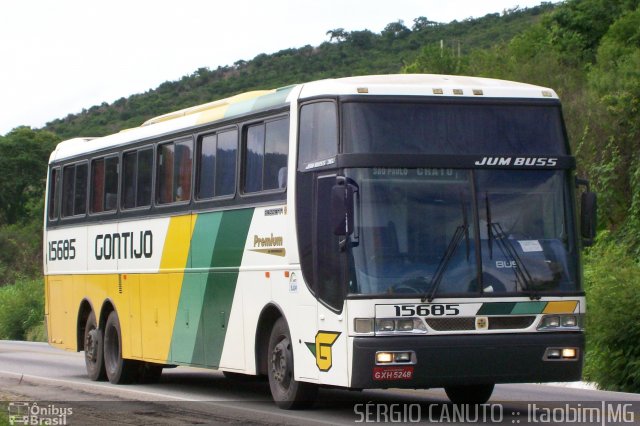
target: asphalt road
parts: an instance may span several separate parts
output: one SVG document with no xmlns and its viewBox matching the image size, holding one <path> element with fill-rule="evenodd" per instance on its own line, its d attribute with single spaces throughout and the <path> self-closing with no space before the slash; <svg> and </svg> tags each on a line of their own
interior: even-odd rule
<svg viewBox="0 0 640 426">
<path fill-rule="evenodd" d="M 378 390 L 361 392 L 321 388 L 318 401 L 313 408 L 303 411 L 284 411 L 277 408 L 270 399 L 269 388 L 265 382 L 229 380 L 216 371 L 183 367 L 165 370 L 159 383 L 146 385 L 113 385 L 106 382 L 93 382 L 86 378 L 83 353 L 72 353 L 59 350 L 42 343 L 0 341 L 0 403 L 5 400 L 6 410 L 28 410 L 37 417 L 57 418 L 65 424 L 228 424 L 281 424 L 304 425 L 327 424 L 389 423 L 500 424 L 640 424 L 640 395 L 561 386 L 531 384 L 497 385 L 488 406 L 455 409 L 448 401 L 442 389 L 422 390 Z"/>
</svg>

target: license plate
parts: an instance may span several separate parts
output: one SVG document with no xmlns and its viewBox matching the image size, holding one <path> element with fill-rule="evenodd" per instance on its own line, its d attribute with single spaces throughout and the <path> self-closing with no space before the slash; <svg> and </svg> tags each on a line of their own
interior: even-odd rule
<svg viewBox="0 0 640 426">
<path fill-rule="evenodd" d="M 414 368 L 413 366 L 391 366 L 387 367 L 374 367 L 373 372 L 373 380 L 381 381 L 384 380 L 410 380 L 413 378 Z"/>
</svg>

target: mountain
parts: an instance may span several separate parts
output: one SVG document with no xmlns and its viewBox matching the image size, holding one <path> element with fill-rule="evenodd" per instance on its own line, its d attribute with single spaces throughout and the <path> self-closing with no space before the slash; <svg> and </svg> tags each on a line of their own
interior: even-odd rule
<svg viewBox="0 0 640 426">
<path fill-rule="evenodd" d="M 153 90 L 119 99 L 111 104 L 104 103 L 47 123 L 45 129 L 55 133 L 64 139 L 80 136 L 101 136 L 139 125 L 149 118 L 186 107 L 208 102 L 255 89 L 269 89 L 319 79 L 354 75 L 396 73 L 414 60 L 425 45 L 441 45 L 462 55 L 477 49 L 485 49 L 501 42 L 506 42 L 533 25 L 546 13 L 554 9 L 554 4 L 544 3 L 539 6 L 525 9 L 513 9 L 475 19 L 469 19 L 442 24 L 431 21 L 424 17 L 415 18 L 410 29 L 401 21 L 389 23 L 379 34 L 368 30 L 348 32 L 341 28 L 326 31 L 330 41 L 315 47 L 309 46 L 287 49 L 271 54 L 261 54 L 249 61 L 238 61 L 232 65 L 213 69 L 201 68 L 177 81 L 168 81 Z"/>
</svg>

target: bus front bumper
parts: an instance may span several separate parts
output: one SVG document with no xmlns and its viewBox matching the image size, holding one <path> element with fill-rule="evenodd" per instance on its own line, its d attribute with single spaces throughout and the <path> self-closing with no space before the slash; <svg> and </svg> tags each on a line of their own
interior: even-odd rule
<svg viewBox="0 0 640 426">
<path fill-rule="evenodd" d="M 503 383 L 529 383 L 575 381 L 581 379 L 584 350 L 584 334 L 580 332 L 565 332 L 561 333 L 536 333 L 468 335 L 354 337 L 353 342 L 353 358 L 351 388 L 424 388 L 474 384 Z M 399 364 L 394 365 L 376 364 L 376 352 L 413 351 L 415 355 L 415 365 Z M 550 348 L 578 348 L 575 360 L 545 359 L 545 353 Z"/>
</svg>

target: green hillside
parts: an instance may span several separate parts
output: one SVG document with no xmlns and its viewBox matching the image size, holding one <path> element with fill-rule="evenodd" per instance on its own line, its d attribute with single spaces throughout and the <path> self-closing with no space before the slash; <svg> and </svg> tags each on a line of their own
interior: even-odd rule
<svg viewBox="0 0 640 426">
<path fill-rule="evenodd" d="M 419 72 L 475 75 L 521 81 L 555 88 L 561 98 L 570 140 L 578 165 L 578 175 L 589 179 L 599 198 L 599 236 L 596 245 L 584 251 L 584 274 L 588 305 L 585 377 L 606 389 L 640 392 L 640 196 L 640 0 L 568 0 L 556 5 L 546 4 L 529 9 L 507 11 L 443 25 L 418 16 L 411 25 L 394 21 L 379 32 L 328 29 L 326 43 L 267 54 L 213 70 L 202 68 L 178 81 L 166 82 L 154 90 L 98 106 L 48 123 L 44 129 L 17 128 L 0 138 L 0 167 L 8 178 L 0 181 L 0 338 L 23 338 L 41 335 L 42 327 L 34 319 L 41 318 L 42 300 L 26 300 L 40 277 L 42 201 L 48 154 L 59 140 L 79 136 L 100 136 L 138 125 L 150 117 L 250 90 L 270 88 L 323 78 L 363 74 Z"/>
<path fill-rule="evenodd" d="M 423 46 L 444 40 L 447 48 L 465 53 L 490 47 L 497 42 L 506 42 L 538 21 L 543 13 L 554 9 L 550 3 L 533 8 L 508 11 L 502 15 L 495 13 L 480 18 L 442 24 L 432 22 L 423 17 L 416 18 L 410 28 L 401 22 L 389 23 L 379 34 L 367 30 L 350 32 L 344 29 L 328 29 L 327 34 L 329 41 L 315 47 L 308 46 L 283 50 L 273 54 L 261 54 L 249 61 L 239 61 L 232 65 L 212 70 L 201 68 L 177 81 L 165 82 L 154 90 L 120 99 L 111 104 L 105 103 L 48 123 L 45 128 L 65 139 L 77 136 L 102 136 L 126 128 L 138 126 L 148 118 L 186 107 L 204 103 L 254 89 L 269 89 L 302 82 L 326 78 L 365 74 L 399 73 L 406 64 L 414 61 Z"/>
</svg>

